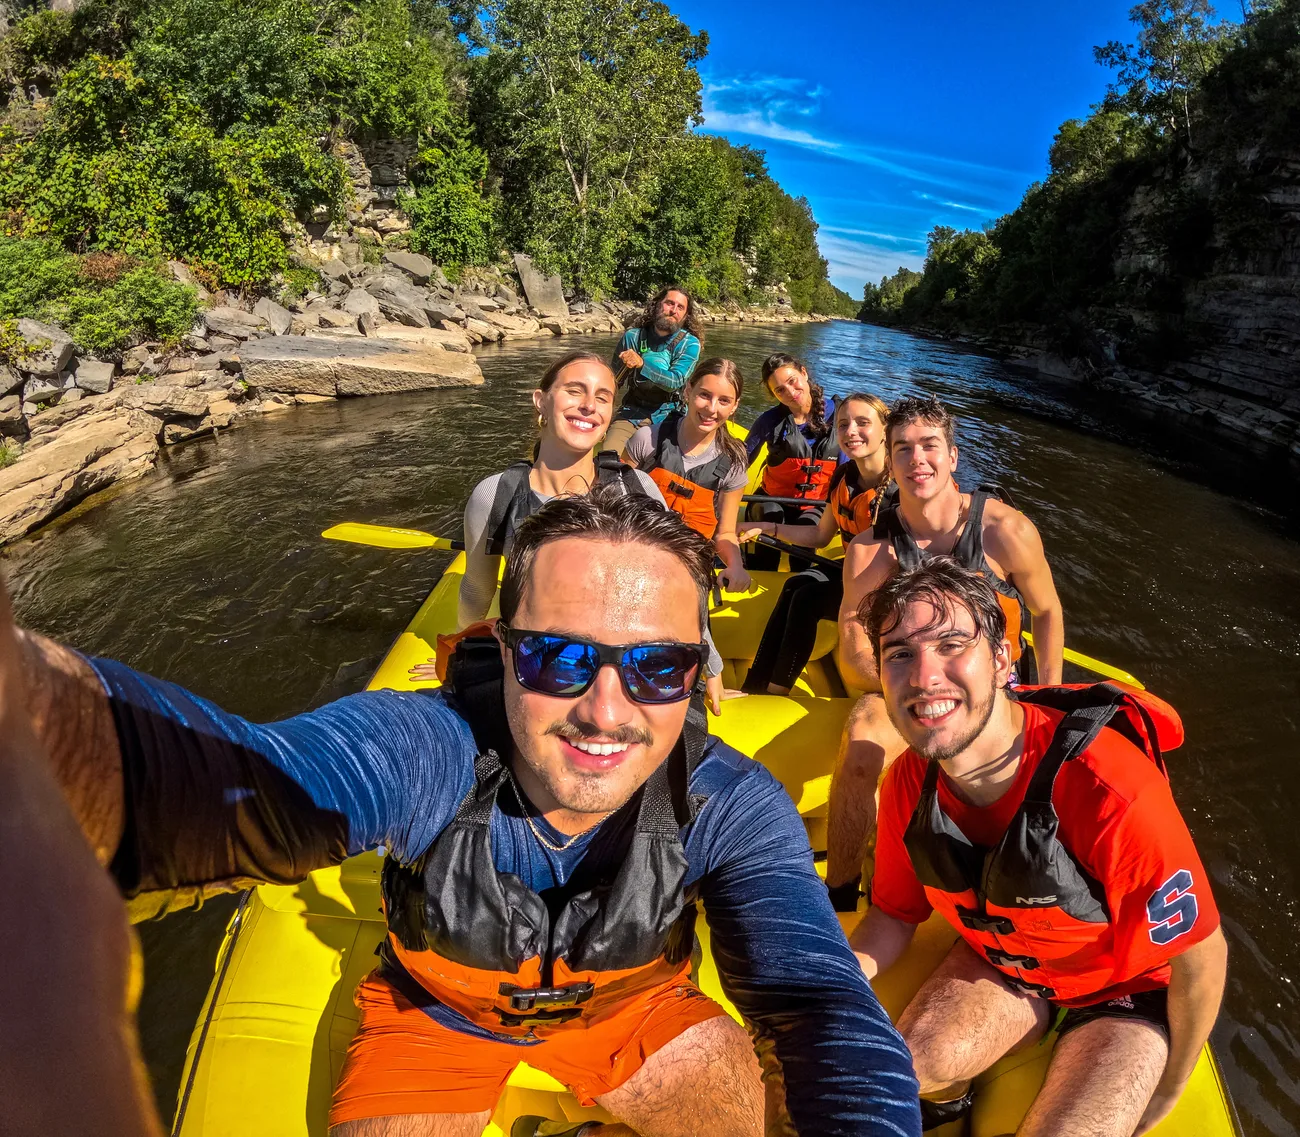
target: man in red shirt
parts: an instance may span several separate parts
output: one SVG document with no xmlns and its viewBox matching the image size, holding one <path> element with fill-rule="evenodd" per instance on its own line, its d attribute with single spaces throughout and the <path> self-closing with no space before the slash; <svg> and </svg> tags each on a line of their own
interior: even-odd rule
<svg viewBox="0 0 1300 1137">
<path fill-rule="evenodd" d="M 970 1081 L 1007 1053 L 1031 1045 L 1055 1025 L 1060 1033 L 1044 1084 L 1018 1134 L 1144 1134 L 1173 1108 L 1189 1078 L 1219 1010 L 1225 980 L 1226 946 L 1208 879 L 1170 791 L 1158 752 L 1182 741 L 1177 714 L 1155 698 L 1110 685 L 1009 693 L 1010 657 L 1003 611 L 989 582 L 947 557 L 938 557 L 883 584 L 863 605 L 890 718 L 909 745 L 882 783 L 871 910 L 849 939 L 869 979 L 898 960 L 920 924 L 937 908 L 960 933 L 960 940 L 906 1008 L 898 1025 L 912 1051 L 923 1098 L 923 1123 L 933 1127 L 969 1109 Z"/>
</svg>

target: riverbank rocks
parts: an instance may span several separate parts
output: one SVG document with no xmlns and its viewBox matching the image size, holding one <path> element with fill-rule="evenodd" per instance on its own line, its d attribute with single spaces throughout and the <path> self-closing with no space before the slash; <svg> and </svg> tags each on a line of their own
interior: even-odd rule
<svg viewBox="0 0 1300 1137">
<path fill-rule="evenodd" d="M 257 390 L 332 396 L 353 396 L 482 384 L 482 372 L 471 355 L 423 345 L 410 345 L 393 340 L 319 336 L 258 341 L 240 352 L 245 382 Z"/>
<path fill-rule="evenodd" d="M 203 314 L 204 323 L 210 332 L 240 340 L 246 340 L 265 323 L 261 317 L 234 307 L 222 306 L 207 310 Z"/>
<path fill-rule="evenodd" d="M 66 367 L 73 355 L 74 345 L 72 338 L 59 327 L 31 319 L 19 319 L 16 327 L 26 347 L 26 352 L 18 365 L 23 372 L 36 379 L 55 380 Z"/>
<path fill-rule="evenodd" d="M 264 321 L 271 331 L 278 335 L 284 335 L 289 333 L 293 322 L 293 315 L 285 308 L 265 296 L 257 301 L 252 314 Z"/>
<path fill-rule="evenodd" d="M 0 437 L 19 438 L 25 436 L 27 432 L 26 419 L 22 412 L 22 401 L 18 395 L 7 395 L 0 398 Z"/>
<path fill-rule="evenodd" d="M 417 284 L 427 284 L 436 267 L 431 258 L 420 254 L 397 250 L 391 250 L 384 253 L 382 258 L 384 263 L 397 269 L 409 276 Z"/>
<path fill-rule="evenodd" d="M 16 463 L 0 471 L 0 543 L 14 540 L 86 497 L 114 483 L 143 474 L 153 467 L 159 446 L 157 421 L 144 414 L 121 415 L 111 410 L 103 414 L 91 414 L 71 423 L 43 445 L 29 445 Z"/>
<path fill-rule="evenodd" d="M 78 388 L 90 394 L 105 394 L 112 388 L 116 368 L 112 362 L 84 358 L 77 361 L 72 373 Z"/>
<path fill-rule="evenodd" d="M 516 270 L 529 305 L 542 317 L 567 317 L 569 312 L 564 296 L 562 282 L 558 274 L 544 275 L 534 267 L 531 257 L 522 253 L 515 253 L 513 259 Z"/>
</svg>

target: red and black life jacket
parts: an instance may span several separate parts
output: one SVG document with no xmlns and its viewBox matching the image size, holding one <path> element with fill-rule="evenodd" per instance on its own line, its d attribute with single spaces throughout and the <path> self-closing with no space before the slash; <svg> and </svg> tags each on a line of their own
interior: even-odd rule
<svg viewBox="0 0 1300 1137">
<path fill-rule="evenodd" d="M 996 486 L 981 485 L 971 494 L 967 520 L 950 555 L 964 567 L 985 577 L 993 585 L 1006 618 L 1006 636 L 1011 646 L 1012 663 L 1026 659 L 1018 670 L 1021 681 L 1033 682 L 1027 647 L 1022 635 L 1029 623 L 1028 613 L 1018 589 L 995 572 L 985 556 L 983 541 L 983 515 L 986 501 L 991 497 L 1011 504 L 1006 493 Z M 873 527 L 873 539 L 890 539 L 900 571 L 910 571 L 930 559 L 933 554 L 921 549 L 902 521 L 897 497 L 881 505 Z"/>
<path fill-rule="evenodd" d="M 830 481 L 839 463 L 840 453 L 838 438 L 833 424 L 837 403 L 832 400 L 832 408 L 824 427 L 825 433 L 810 444 L 792 414 L 788 414 L 776 429 L 768 449 L 761 489 L 763 494 L 777 497 L 806 498 L 813 501 L 824 501 L 827 495 Z"/>
<path fill-rule="evenodd" d="M 519 461 L 508 466 L 500 475 L 486 525 L 485 553 L 490 556 L 506 556 L 512 544 L 514 534 L 520 523 L 539 509 L 543 503 L 530 486 L 529 477 L 533 463 Z M 622 462 L 614 450 L 605 450 L 594 455 L 596 485 L 620 482 L 628 493 L 645 494 L 645 489 L 633 470 Z"/>
<path fill-rule="evenodd" d="M 916 874 L 934 908 L 1020 991 L 1059 1001 L 1084 999 L 1104 989 L 1114 974 L 1108 931 L 1111 919 L 1103 886 L 1090 876 L 1058 836 L 1059 820 L 1053 798 L 1057 777 L 1064 764 L 1081 756 L 1107 727 L 1118 732 L 1142 753 L 1133 759 L 1152 761 L 1164 773 L 1163 751 L 1180 746 L 1184 731 L 1174 708 L 1148 693 L 1113 683 L 1018 689 L 1013 697 L 1066 712 L 1030 779 L 1024 799 L 995 848 L 974 846 L 942 809 L 938 796 L 939 763 L 929 762 L 919 798 L 903 839 Z"/>
<path fill-rule="evenodd" d="M 490 840 L 491 811 L 511 776 L 499 757 L 511 747 L 502 696 L 502 662 L 495 638 L 462 639 L 450 663 L 446 691 L 451 703 L 471 726 L 479 753 L 475 761 L 475 782 L 452 821 L 416 861 L 402 866 L 390 857 L 383 866 L 382 887 L 389 934 L 381 947 L 381 970 L 401 991 L 415 985 L 481 1028 L 519 1038 L 542 1038 L 583 1024 L 619 1004 L 681 981 L 689 972 L 694 938 L 695 888 L 685 886 L 688 864 L 678 831 L 694 818 L 703 801 L 688 792 L 690 776 L 702 757 L 708 735 L 701 698 L 693 698 L 680 742 L 627 807 L 638 815 L 622 862 L 592 867 L 553 916 L 544 899 L 513 875 L 496 870 Z"/>
<path fill-rule="evenodd" d="M 876 486 L 862 486 L 861 477 L 855 462 L 842 463 L 832 477 L 830 493 L 830 508 L 839 530 L 843 542 L 847 544 L 858 534 L 865 531 L 874 524 L 878 494 Z"/>
<path fill-rule="evenodd" d="M 678 442 L 679 427 L 684 417 L 681 412 L 673 412 L 658 426 L 658 439 L 651 466 L 645 471 L 660 489 L 669 508 L 681 514 L 687 524 L 709 540 L 713 538 L 718 523 L 719 492 L 726 478 L 732 471 L 735 462 L 719 444 L 717 457 L 686 471 L 684 456 Z"/>
</svg>

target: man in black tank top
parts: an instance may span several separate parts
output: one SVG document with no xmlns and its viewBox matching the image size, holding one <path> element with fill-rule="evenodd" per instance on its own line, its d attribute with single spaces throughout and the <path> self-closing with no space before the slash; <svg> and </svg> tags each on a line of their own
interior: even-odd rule
<svg viewBox="0 0 1300 1137">
<path fill-rule="evenodd" d="M 896 404 L 885 426 L 893 474 L 899 490 L 896 507 L 882 511 L 874 528 L 857 536 L 846 550 L 844 596 L 839 615 L 839 662 L 847 685 L 866 691 L 848 719 L 829 795 L 827 883 L 837 907 L 855 907 L 867 841 L 875 822 L 875 790 L 880 775 L 906 747 L 885 712 L 872 648 L 859 613 L 874 591 L 901 568 L 911 568 L 932 556 L 948 554 L 990 579 L 1003 600 L 1010 622 L 1018 619 L 1022 629 L 1032 617 L 1038 683 L 1060 683 L 1064 642 L 1063 613 L 1039 535 L 1030 519 L 986 490 L 963 495 L 953 478 L 958 456 L 952 417 L 940 402 L 932 398 L 907 398 Z"/>
</svg>

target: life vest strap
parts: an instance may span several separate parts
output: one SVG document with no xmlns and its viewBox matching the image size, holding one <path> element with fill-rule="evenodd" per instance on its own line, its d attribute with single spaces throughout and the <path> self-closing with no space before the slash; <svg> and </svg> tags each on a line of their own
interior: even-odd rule
<svg viewBox="0 0 1300 1137">
<path fill-rule="evenodd" d="M 1015 930 L 1014 923 L 1008 918 L 1000 916 L 986 914 L 976 910 L 959 907 L 957 911 L 961 923 L 968 929 L 979 932 L 1006 935 L 1012 934 Z"/>
<path fill-rule="evenodd" d="M 594 993 L 594 984 L 590 982 L 581 982 L 562 987 L 523 988 L 504 982 L 499 985 L 499 993 L 508 999 L 511 1010 L 517 1012 L 528 1012 L 543 1008 L 555 1010 L 575 1008 L 588 1001 Z"/>
<path fill-rule="evenodd" d="M 1035 957 L 1018 955 L 1001 951 L 994 948 L 986 948 L 985 953 L 988 960 L 996 966 L 1003 967 L 1011 967 L 1026 970 L 1037 970 L 1040 966 L 1040 961 Z"/>
<path fill-rule="evenodd" d="M 1036 983 L 1004 974 L 1001 976 L 1009 986 L 1023 994 L 1034 996 L 1049 1000 L 1056 998 L 1056 989 L 1050 986 Z"/>
</svg>

